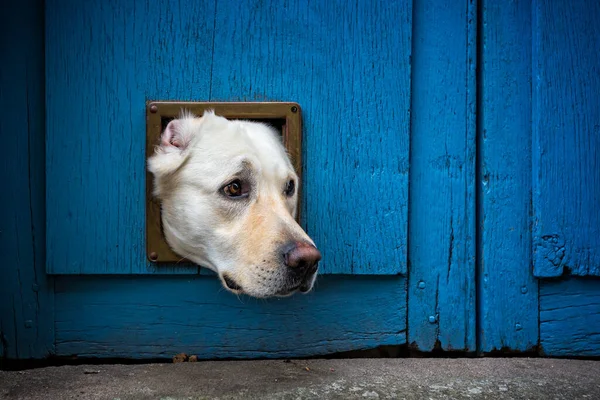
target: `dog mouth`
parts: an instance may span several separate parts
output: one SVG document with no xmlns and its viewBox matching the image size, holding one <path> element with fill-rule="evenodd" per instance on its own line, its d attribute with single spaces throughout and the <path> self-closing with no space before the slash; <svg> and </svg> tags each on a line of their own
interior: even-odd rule
<svg viewBox="0 0 600 400">
<path fill-rule="evenodd" d="M 305 294 L 311 291 L 312 287 L 313 287 L 314 277 L 315 274 L 310 274 L 305 277 L 300 281 L 287 286 L 283 288 L 276 293 L 276 296 L 280 296 L 283 297 L 291 295 L 299 291 L 301 293 Z"/>
<path fill-rule="evenodd" d="M 235 292 L 242 292 L 242 287 L 235 282 L 232 278 L 227 275 L 223 274 L 223 280 L 226 287 L 231 290 Z"/>
<path fill-rule="evenodd" d="M 302 293 L 306 293 L 310 291 L 311 288 L 309 287 L 308 283 L 304 283 L 298 284 L 291 287 L 285 288 L 281 290 L 276 293 L 276 296 L 287 296 L 299 291 Z"/>
<path fill-rule="evenodd" d="M 291 283 L 285 286 L 273 294 L 272 296 L 277 297 L 286 297 L 298 292 L 305 294 L 311 291 L 313 285 L 312 283 L 314 280 L 314 274 L 311 274 L 300 281 Z M 228 275 L 224 274 L 222 278 L 224 285 L 228 289 L 233 292 L 239 294 L 244 293 L 243 287 L 239 284 L 232 278 Z"/>
</svg>

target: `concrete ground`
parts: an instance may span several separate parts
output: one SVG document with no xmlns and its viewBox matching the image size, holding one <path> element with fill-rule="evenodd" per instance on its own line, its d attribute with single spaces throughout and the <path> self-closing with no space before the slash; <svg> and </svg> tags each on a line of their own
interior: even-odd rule
<svg viewBox="0 0 600 400">
<path fill-rule="evenodd" d="M 503 399 L 600 399 L 600 361 L 541 359 L 491 359 L 348 359 L 342 360 L 205 362 L 168 364 L 126 365 L 98 365 L 51 367 L 21 371 L 0 372 L 0 399 L 216 399 Z"/>
</svg>

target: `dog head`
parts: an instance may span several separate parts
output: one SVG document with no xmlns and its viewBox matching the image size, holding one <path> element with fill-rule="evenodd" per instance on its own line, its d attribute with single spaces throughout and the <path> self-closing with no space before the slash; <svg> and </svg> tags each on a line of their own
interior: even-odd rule
<svg viewBox="0 0 600 400">
<path fill-rule="evenodd" d="M 154 176 L 154 193 L 161 203 L 163 229 L 167 242 L 177 254 L 216 272 L 225 287 L 234 293 L 244 293 L 254 297 L 286 296 L 298 291 L 307 292 L 312 289 L 321 255 L 310 238 L 296 222 L 298 178 L 276 131 L 267 125 L 248 121 L 229 120 L 206 111 L 201 118 L 187 113 L 170 122 L 163 133 L 155 154 L 148 161 L 148 169 Z"/>
</svg>

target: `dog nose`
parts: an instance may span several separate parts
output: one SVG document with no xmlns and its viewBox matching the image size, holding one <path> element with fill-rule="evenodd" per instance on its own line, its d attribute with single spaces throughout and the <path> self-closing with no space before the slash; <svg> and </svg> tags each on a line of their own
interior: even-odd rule
<svg viewBox="0 0 600 400">
<path fill-rule="evenodd" d="M 321 253 L 316 247 L 308 243 L 302 242 L 298 242 L 292 245 L 294 246 L 284 254 L 285 264 L 296 272 L 297 274 L 302 275 L 316 272 L 318 263 L 321 258 Z"/>
</svg>

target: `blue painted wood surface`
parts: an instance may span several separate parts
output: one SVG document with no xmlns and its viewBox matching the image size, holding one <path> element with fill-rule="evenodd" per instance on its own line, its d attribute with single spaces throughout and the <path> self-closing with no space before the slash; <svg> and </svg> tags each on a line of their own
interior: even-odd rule
<svg viewBox="0 0 600 400">
<path fill-rule="evenodd" d="M 540 285 L 540 353 L 549 356 L 600 356 L 600 280 L 569 279 L 565 281 L 543 281 Z"/>
<path fill-rule="evenodd" d="M 476 7 L 474 2 L 435 2 L 415 2 L 412 66 L 411 149 L 409 223 L 409 279 L 408 294 L 409 316 L 409 345 L 425 352 L 439 347 L 445 350 L 476 351 L 475 300 L 475 125 Z"/>
<path fill-rule="evenodd" d="M 145 252 L 145 100 L 151 99 L 205 100 L 209 97 L 211 57 L 210 39 L 214 23 L 214 1 L 174 1 L 168 2 L 47 0 L 46 6 L 47 136 L 47 268 L 50 273 L 74 274 L 79 273 L 113 274 L 130 273 L 198 273 L 197 267 L 157 267 L 147 262 Z"/>
<path fill-rule="evenodd" d="M 313 293 L 282 299 L 260 300 L 243 297 L 238 298 L 221 289 L 217 280 L 207 277 L 117 277 L 56 277 L 56 354 L 102 357 L 167 358 L 181 352 L 205 358 L 293 357 L 326 354 L 335 352 L 371 348 L 382 345 L 398 345 L 406 342 L 406 306 L 401 300 L 405 292 L 405 277 L 323 277 Z"/>
<path fill-rule="evenodd" d="M 4 150 L 0 162 L 0 181 L 2 185 L 0 200 L 0 363 L 2 358 L 23 359 L 44 357 L 53 351 L 53 283 L 45 276 L 44 139 L 44 82 L 43 13 L 42 2 L 37 0 L 11 1 L 4 1 L 0 18 L 0 53 L 3 61 L 0 70 L 0 108 L 4 114 L 0 121 L 0 136 Z"/>
<path fill-rule="evenodd" d="M 0 198 L 0 252 L 3 256 L 0 286 L 0 358 L 41 358 L 48 354 L 134 358 L 167 357 L 182 351 L 205 357 L 286 357 L 321 354 L 408 342 L 418 349 L 475 350 L 475 313 L 478 309 L 478 351 L 533 349 L 539 339 L 539 353 L 554 356 L 600 356 L 600 280 L 536 281 L 564 274 L 599 276 L 599 106 L 594 97 L 600 91 L 598 2 L 580 0 L 568 3 L 537 1 L 532 3 L 483 1 L 480 25 L 479 121 L 480 181 L 475 180 L 474 74 L 476 5 L 420 2 L 370 3 L 275 1 L 237 3 L 232 9 L 226 1 L 187 2 L 47 0 L 47 149 L 44 145 L 42 16 L 36 0 L 10 4 L 1 18 L 1 53 L 13 61 L 0 68 L 0 104 L 13 118 L 0 120 L 0 135 L 12 151 L 4 155 L 0 178 L 8 189 Z M 213 277 L 199 277 L 197 267 L 155 268 L 144 261 L 144 103 L 147 98 L 190 100 L 301 100 L 305 117 L 305 227 L 325 249 L 327 273 L 404 274 L 410 260 L 409 277 L 322 276 L 314 293 L 288 299 L 261 301 L 227 295 Z M 63 274 L 195 274 L 190 276 L 48 278 L 45 274 L 45 156 L 48 168 L 48 271 Z M 479 191 L 479 269 L 475 275 L 475 189 Z M 474 284 L 480 285 L 476 308 Z"/>
<path fill-rule="evenodd" d="M 539 0 L 533 4 L 533 54 L 532 65 L 534 77 L 533 102 L 533 148 L 534 272 L 537 277 L 554 277 L 566 274 L 581 276 L 600 276 L 600 103 L 597 98 L 600 91 L 600 23 L 600 2 L 592 0 L 563 1 Z"/>
<path fill-rule="evenodd" d="M 498 0 L 484 0 L 482 5 L 480 40 L 480 71 L 478 88 L 480 92 L 479 119 L 479 144 L 480 174 L 478 183 L 480 192 L 479 207 L 480 248 L 478 278 L 478 346 L 480 352 L 490 352 L 495 350 L 532 351 L 538 344 L 538 282 L 533 276 L 531 268 L 531 35 L 531 4 L 527 2 L 509 2 Z"/>
<path fill-rule="evenodd" d="M 249 1 L 244 2 L 175 0 L 162 2 L 48 0 L 46 9 L 48 130 L 47 152 L 48 272 L 63 274 L 136 274 L 168 272 L 172 267 L 151 267 L 146 261 L 144 251 L 144 166 L 145 100 L 283 100 L 300 102 L 304 111 L 304 224 L 324 254 L 322 273 L 367 274 L 404 274 L 406 270 L 411 29 L 411 2 L 359 2 Z M 178 268 L 174 272 L 197 272 L 193 269 Z"/>
<path fill-rule="evenodd" d="M 337 1 L 270 0 L 237 2 L 234 8 L 229 1 L 217 1 L 213 56 L 211 100 L 294 100 L 302 104 L 304 125 L 304 191 L 303 212 L 306 228 L 323 253 L 323 272 L 328 273 L 365 274 L 393 274 L 406 272 L 409 132 L 410 70 L 412 5 L 410 0 L 396 1 Z"/>
</svg>

